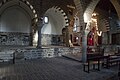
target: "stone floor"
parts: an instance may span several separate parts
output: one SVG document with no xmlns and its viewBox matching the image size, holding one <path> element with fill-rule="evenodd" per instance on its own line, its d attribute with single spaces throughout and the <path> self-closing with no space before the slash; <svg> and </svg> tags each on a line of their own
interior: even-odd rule
<svg viewBox="0 0 120 80">
<path fill-rule="evenodd" d="M 83 68 L 82 63 L 75 61 L 62 57 L 57 57 L 59 58 L 48 58 L 33 60 L 29 60 L 23 61 L 25 60 L 20 61 L 16 61 L 16 63 L 15 64 L 9 63 L 0 63 L 0 80 L 118 80 L 116 79 L 108 79 L 117 75 L 118 69 L 117 67 L 113 67 L 109 69 L 101 68 L 101 71 L 99 71 L 91 70 L 90 73 L 87 73 L 83 71 Z"/>
<path fill-rule="evenodd" d="M 82 62 L 82 53 L 77 53 L 75 54 L 69 54 L 61 55 L 64 57 L 77 61 Z"/>
</svg>

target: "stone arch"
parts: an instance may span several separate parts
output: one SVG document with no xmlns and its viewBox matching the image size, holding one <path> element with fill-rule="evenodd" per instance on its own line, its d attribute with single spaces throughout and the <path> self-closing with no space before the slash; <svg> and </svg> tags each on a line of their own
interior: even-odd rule
<svg viewBox="0 0 120 80">
<path fill-rule="evenodd" d="M 119 7 L 120 9 L 120 4 L 119 4 L 118 0 L 110 0 L 114 7 L 118 15 L 118 16 L 120 20 L 120 10 Z"/>
<path fill-rule="evenodd" d="M 36 24 L 38 20 L 38 16 L 35 9 L 34 8 L 30 3 L 29 1 L 25 0 L 9 0 L 11 1 L 7 0 L 3 0 L 0 4 L 0 15 L 3 10 L 4 12 L 4 9 L 10 6 L 17 5 L 21 7 L 28 13 L 29 13 L 29 14 L 31 17 L 32 21 L 35 21 L 32 23 Z"/>
<path fill-rule="evenodd" d="M 92 16 L 92 14 L 96 6 L 100 0 L 93 0 L 89 5 L 87 8 L 84 13 L 84 21 L 85 23 L 89 22 Z"/>
<path fill-rule="evenodd" d="M 84 30 L 86 31 L 83 32 L 85 32 L 83 36 L 83 52 L 82 56 L 83 54 L 82 59 L 84 63 L 86 60 L 86 58 L 87 54 L 86 56 L 87 50 L 87 41 L 86 40 L 88 39 L 86 39 L 89 32 L 90 32 L 89 27 L 89 22 L 92 16 L 92 14 L 96 6 L 99 2 L 101 0 L 92 0 L 91 2 L 86 9 L 84 13 L 84 23 L 86 24 L 85 27 L 89 28 Z M 120 6 L 120 5 L 119 5 L 117 0 L 113 1 L 115 0 L 110 0 L 113 5 L 115 8 L 118 14 L 118 15 L 120 19 L 120 10 L 118 10 Z"/>
<path fill-rule="evenodd" d="M 89 5 L 85 11 L 84 14 L 84 22 L 88 24 L 92 16 L 92 14 L 96 6 L 99 2 L 101 0 L 93 0 Z M 113 5 L 115 9 L 117 12 L 117 13 L 120 20 L 120 12 L 119 8 L 120 6 L 117 0 L 110 0 L 110 1 Z"/>
<path fill-rule="evenodd" d="M 42 28 L 41 29 L 42 39 L 41 37 L 41 42 L 43 46 L 46 45 L 60 45 L 60 42 L 62 42 L 62 37 L 61 39 L 62 33 L 62 29 L 69 25 L 68 20 L 68 18 L 66 14 L 62 9 L 63 8 L 61 8 L 57 6 L 54 6 L 50 8 L 44 13 L 44 16 L 47 16 L 49 18 L 49 22 L 47 24 L 43 24 Z"/>
<path fill-rule="evenodd" d="M 92 13 L 93 13 L 96 6 L 100 1 L 101 0 L 93 0 L 88 6 L 85 11 L 84 14 L 84 21 L 87 25 L 86 26 L 86 30 L 85 28 L 86 35 L 89 33 L 90 29 L 89 30 L 90 25 L 89 27 L 89 21 L 90 21 L 92 17 Z M 114 7 L 117 13 L 119 20 L 120 18 L 120 12 L 119 8 L 120 6 L 119 2 L 116 0 L 110 0 L 111 3 Z M 109 31 L 110 27 L 104 25 L 102 28 L 104 29 L 101 30 L 105 29 L 105 31 Z M 106 19 L 105 22 L 102 24 L 106 24 Z M 109 21 L 108 20 L 108 22 L 109 22 Z M 104 27 L 105 28 L 103 28 L 103 27 Z M 104 31 L 103 30 L 103 32 L 104 32 Z"/>
<path fill-rule="evenodd" d="M 30 24 L 29 24 L 31 29 L 28 35 L 31 35 L 29 36 L 31 39 L 32 40 L 32 37 L 31 37 L 33 33 L 36 26 L 37 26 L 38 18 L 36 11 L 33 7 L 29 2 L 30 1 L 24 0 L 3 0 L 0 4 L 0 15 L 2 15 L 5 11 L 9 10 L 10 13 L 10 10 L 9 9 L 15 10 L 21 14 L 22 14 L 26 15 L 27 18 L 27 16 L 31 19 L 28 20 L 30 20 Z M 14 40 L 15 44 L 16 45 L 24 45 L 23 42 L 23 40 L 20 44 L 18 41 L 18 44 L 16 43 L 17 41 L 15 42 Z M 32 45 L 32 41 L 29 42 L 31 44 L 26 44 L 28 45 Z M 23 12 L 21 12 L 18 10 L 17 9 L 19 9 Z M 18 8 L 15 9 L 16 6 Z M 16 17 L 15 19 L 17 19 Z M 9 45 L 11 45 L 10 43 Z M 19 36 L 19 33 L 18 34 Z"/>
<path fill-rule="evenodd" d="M 49 19 L 49 23 L 42 26 L 42 32 L 43 34 L 45 33 L 45 34 L 62 34 L 62 30 L 66 26 L 70 25 L 68 24 L 68 18 L 65 12 L 61 8 L 57 6 L 54 6 L 54 7 L 50 8 L 45 12 L 44 16 L 48 16 Z M 48 27 L 50 28 L 50 23 L 51 23 L 51 29 L 49 29 L 47 30 Z M 56 30 L 53 30 L 53 29 L 56 29 Z M 53 21 L 52 23 L 51 21 Z M 54 28 L 52 28 L 53 26 Z M 47 31 L 46 33 L 45 31 Z M 56 31 L 58 31 L 56 32 Z M 51 31 L 50 30 L 51 30 Z M 50 32 L 49 31 L 50 31 Z"/>
<path fill-rule="evenodd" d="M 79 20 L 81 27 L 84 27 L 84 19 L 83 14 L 84 14 L 82 5 L 80 0 L 74 0 L 75 5 L 78 12 L 78 13 Z"/>
<path fill-rule="evenodd" d="M 84 11 L 80 0 L 74 0 L 75 6 L 76 4 L 76 8 L 78 11 L 78 15 L 80 23 L 80 28 L 81 28 L 83 32 L 82 33 L 82 61 L 85 62 L 86 61 L 86 57 L 87 57 L 86 55 L 87 51 L 86 53 L 87 49 L 87 45 L 86 47 L 87 43 L 85 36 L 86 38 L 86 36 L 84 32 L 85 27 L 84 18 L 83 16 L 84 12 L 82 11 Z M 86 44 L 86 45 L 85 46 L 85 44 Z"/>
</svg>

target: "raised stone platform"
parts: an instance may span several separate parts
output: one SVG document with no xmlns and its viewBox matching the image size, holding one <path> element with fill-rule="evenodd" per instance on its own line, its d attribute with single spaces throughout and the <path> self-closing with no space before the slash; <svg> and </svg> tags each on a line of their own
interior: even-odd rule
<svg viewBox="0 0 120 80">
<path fill-rule="evenodd" d="M 24 59 L 22 60 L 26 59 L 24 60 L 29 59 L 36 59 L 50 57 L 48 58 L 62 56 L 63 55 L 76 54 L 81 52 L 81 48 L 79 47 L 70 47 L 56 46 L 50 46 L 39 48 L 37 48 L 29 46 L 23 46 L 25 47 L 19 46 L 13 46 L 15 47 L 11 46 L 5 46 L 3 47 L 4 46 L 0 47 L 0 50 L 4 52 L 4 51 L 9 50 L 7 51 L 12 50 L 16 51 L 15 52 L 15 55 L 16 59 Z"/>
</svg>

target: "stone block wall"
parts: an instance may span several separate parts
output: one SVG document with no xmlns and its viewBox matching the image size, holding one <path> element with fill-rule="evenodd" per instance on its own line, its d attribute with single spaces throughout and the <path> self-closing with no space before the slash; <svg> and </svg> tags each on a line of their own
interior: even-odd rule
<svg viewBox="0 0 120 80">
<path fill-rule="evenodd" d="M 104 50 L 104 54 L 107 55 L 112 55 L 119 52 L 120 46 L 120 45 L 102 45 L 101 49 L 102 47 Z"/>
<path fill-rule="evenodd" d="M 67 47 L 60 47 L 58 48 L 43 48 L 39 49 L 35 48 L 25 49 L 19 49 L 18 48 L 17 53 L 15 51 L 15 55 L 16 54 L 23 54 L 23 57 L 21 59 L 25 60 L 29 59 L 33 59 L 46 58 L 46 57 L 49 58 L 54 57 L 58 57 L 66 54 L 79 53 L 81 51 L 80 47 L 75 47 L 71 48 Z M 18 56 L 16 55 L 16 57 L 19 57 L 19 55 Z"/>
<path fill-rule="evenodd" d="M 13 52 L 15 51 L 3 51 L 5 52 L 0 52 L 0 59 L 2 59 L 4 61 L 8 61 L 12 59 L 13 59 Z"/>
<path fill-rule="evenodd" d="M 2 32 L 4 33 L 0 32 L 0 46 L 5 45 L 14 45 L 12 46 L 17 45 L 18 45 L 22 46 L 20 45 L 24 46 L 28 46 L 30 43 L 30 34 L 26 33 L 17 33 L 13 32 L 15 33 L 7 32 Z"/>
<path fill-rule="evenodd" d="M 26 59 L 37 59 L 42 57 L 41 50 L 37 50 L 33 49 L 34 50 L 25 50 L 21 52 L 24 54 L 23 58 Z"/>
<path fill-rule="evenodd" d="M 45 46 L 54 45 L 62 45 L 62 42 L 61 35 L 57 35 L 47 34 L 42 34 L 41 41 L 42 43 L 41 44 Z"/>
</svg>

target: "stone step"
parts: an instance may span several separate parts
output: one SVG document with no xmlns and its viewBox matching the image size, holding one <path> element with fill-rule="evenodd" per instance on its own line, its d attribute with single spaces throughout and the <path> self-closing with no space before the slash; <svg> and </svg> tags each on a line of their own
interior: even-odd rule
<svg viewBox="0 0 120 80">
<path fill-rule="evenodd" d="M 62 56 L 67 58 L 73 60 L 80 62 L 82 61 L 81 58 L 82 57 L 77 55 L 71 54 L 64 54 L 66 55 L 62 55 Z"/>
</svg>

